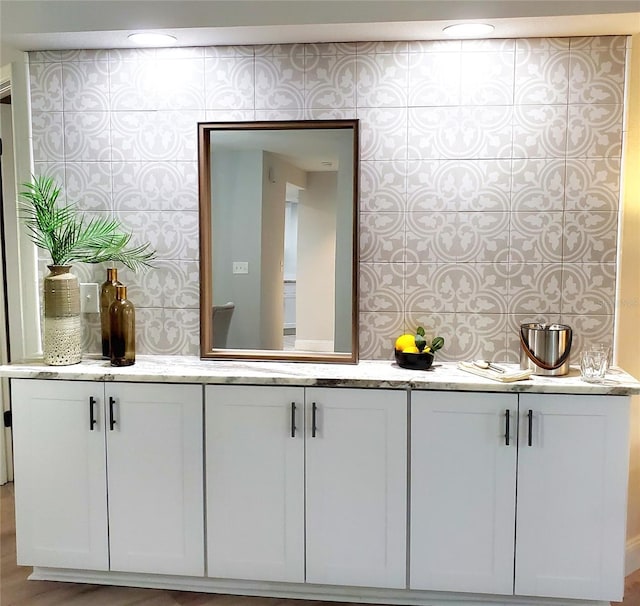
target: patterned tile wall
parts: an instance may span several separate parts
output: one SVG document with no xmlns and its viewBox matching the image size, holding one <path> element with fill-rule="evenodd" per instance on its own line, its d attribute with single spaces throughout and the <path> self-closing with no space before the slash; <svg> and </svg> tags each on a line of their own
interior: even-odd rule
<svg viewBox="0 0 640 606">
<path fill-rule="evenodd" d="M 121 273 L 138 311 L 138 352 L 198 355 L 197 120 L 361 119 L 360 356 L 364 359 L 390 359 L 394 337 L 419 325 L 447 340 L 441 359 L 482 358 L 517 361 L 517 326 L 524 321 L 563 321 L 575 328 L 578 350 L 586 341 L 612 341 L 614 308 L 626 37 L 423 42 L 379 42 L 141 50 L 55 51 L 30 53 L 33 141 L 36 174 L 52 174 L 64 184 L 64 194 L 90 213 L 115 215 L 142 240 L 150 241 L 159 252 L 158 268 L 146 274 Z M 86 315 L 86 348 L 99 352 L 99 318 Z M 81 281 L 103 281 L 104 267 L 76 266 Z"/>
</svg>

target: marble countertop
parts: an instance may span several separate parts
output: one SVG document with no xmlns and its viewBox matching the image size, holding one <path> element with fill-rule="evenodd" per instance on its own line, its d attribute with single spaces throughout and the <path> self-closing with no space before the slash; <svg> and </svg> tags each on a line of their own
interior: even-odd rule
<svg viewBox="0 0 640 606">
<path fill-rule="evenodd" d="M 361 361 L 357 364 L 324 364 L 293 362 L 265 362 L 204 360 L 189 356 L 137 356 L 135 365 L 121 368 L 110 366 L 109 361 L 99 358 L 86 357 L 80 364 L 65 366 L 47 366 L 41 360 L 0 366 L 0 377 L 64 380 L 147 382 L 220 384 L 322 386 L 433 390 L 594 394 L 631 395 L 640 393 L 640 382 L 619 368 L 610 369 L 603 384 L 592 384 L 581 381 L 577 367 L 571 367 L 570 374 L 560 377 L 533 376 L 527 380 L 510 383 L 503 383 L 471 374 L 457 368 L 456 362 L 437 363 L 428 371 L 406 370 L 389 361 Z M 511 371 L 519 368 L 513 364 L 503 364 Z"/>
</svg>

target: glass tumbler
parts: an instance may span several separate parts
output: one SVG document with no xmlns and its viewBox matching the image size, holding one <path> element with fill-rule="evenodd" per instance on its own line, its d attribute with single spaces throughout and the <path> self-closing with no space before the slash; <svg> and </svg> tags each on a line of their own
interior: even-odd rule
<svg viewBox="0 0 640 606">
<path fill-rule="evenodd" d="M 599 383 L 604 381 L 608 365 L 608 351 L 601 349 L 589 349 L 581 352 L 580 364 L 581 372 L 581 379 L 587 382 L 594 383 Z"/>
</svg>

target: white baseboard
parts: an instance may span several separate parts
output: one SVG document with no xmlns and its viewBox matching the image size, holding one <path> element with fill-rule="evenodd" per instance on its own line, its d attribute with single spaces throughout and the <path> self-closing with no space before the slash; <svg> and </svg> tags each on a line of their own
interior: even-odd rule
<svg viewBox="0 0 640 606">
<path fill-rule="evenodd" d="M 640 535 L 627 540 L 626 546 L 625 567 L 625 576 L 634 572 L 640 568 Z"/>
<path fill-rule="evenodd" d="M 599 601 L 474 594 L 470 594 L 400 589 L 386 589 L 293 583 L 231 580 L 203 577 L 191 577 L 115 572 L 88 571 L 42 567 L 34 567 L 29 579 L 164 589 L 238 595 L 331 601 L 412 606 L 609 606 L 608 602 Z"/>
</svg>

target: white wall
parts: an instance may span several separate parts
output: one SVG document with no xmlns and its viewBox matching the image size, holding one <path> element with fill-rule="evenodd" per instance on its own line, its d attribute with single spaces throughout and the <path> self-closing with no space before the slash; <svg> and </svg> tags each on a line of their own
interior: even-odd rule
<svg viewBox="0 0 640 606">
<path fill-rule="evenodd" d="M 300 194 L 299 213 L 299 234 L 305 234 L 298 247 L 298 273 L 296 299 L 296 349 L 308 349 L 324 351 L 334 351 L 334 325 L 335 321 L 334 304 L 335 282 L 336 212 L 336 197 L 337 180 L 335 172 L 314 172 L 307 174 L 307 188 Z"/>
</svg>

